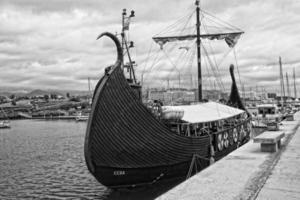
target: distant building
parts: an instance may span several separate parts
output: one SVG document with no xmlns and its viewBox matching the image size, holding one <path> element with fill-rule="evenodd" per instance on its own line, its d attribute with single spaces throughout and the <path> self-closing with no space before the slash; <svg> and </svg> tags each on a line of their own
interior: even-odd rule
<svg viewBox="0 0 300 200">
<path fill-rule="evenodd" d="M 221 99 L 228 99 L 228 93 L 217 90 L 203 90 L 202 93 L 202 98 L 205 99 L 215 101 L 217 101 Z M 194 89 L 196 99 L 198 99 L 198 89 Z"/>
<path fill-rule="evenodd" d="M 163 90 L 153 89 L 149 89 L 147 92 L 144 96 L 145 98 L 146 96 L 148 100 L 161 100 L 164 104 L 177 103 L 189 103 L 194 102 L 197 100 L 198 94 L 197 89 L 189 90 L 184 89 L 180 89 L 176 88 L 178 89 Z M 217 90 L 204 90 L 203 93 L 203 99 L 206 99 L 216 101 L 222 99 L 228 99 L 228 93 L 219 91 Z"/>
<path fill-rule="evenodd" d="M 267 93 L 267 98 L 270 99 L 276 99 L 277 98 L 277 94 L 275 93 Z"/>
<path fill-rule="evenodd" d="M 6 96 L 0 96 L 0 103 L 6 103 L 12 101 Z"/>
<path fill-rule="evenodd" d="M 157 90 L 153 91 L 149 90 L 148 95 L 148 99 L 151 100 L 159 100 L 164 101 L 164 96 L 166 91 L 163 90 L 159 91 Z"/>
<path fill-rule="evenodd" d="M 260 98 L 258 97 L 256 92 L 254 91 L 245 91 L 240 93 L 242 99 L 243 98 L 251 100 L 255 100 Z"/>
</svg>

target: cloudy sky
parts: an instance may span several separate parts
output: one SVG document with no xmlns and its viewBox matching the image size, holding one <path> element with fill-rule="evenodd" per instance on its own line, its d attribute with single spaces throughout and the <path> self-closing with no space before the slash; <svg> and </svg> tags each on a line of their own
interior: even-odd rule
<svg viewBox="0 0 300 200">
<path fill-rule="evenodd" d="M 168 78 L 171 82 L 171 86 L 176 86 L 178 77 L 175 72 L 171 74 L 172 68 L 151 67 L 151 62 L 147 58 L 151 45 L 156 46 L 152 42 L 151 37 L 189 12 L 194 8 L 194 0 L 155 0 L 151 1 L 129 0 L 125 1 L 117 0 L 51 0 L 47 1 L 35 0 L 0 0 L 0 87 L 55 89 L 68 89 L 87 90 L 87 77 L 93 78 L 92 85 L 94 86 L 103 73 L 105 67 L 114 62 L 116 56 L 114 47 L 108 39 L 102 39 L 96 42 L 96 38 L 102 31 L 120 32 L 121 9 L 135 10 L 137 16 L 132 20 L 130 38 L 135 41 L 136 48 L 132 52 L 138 65 L 137 69 L 138 79 L 144 72 L 144 81 L 146 86 L 166 86 Z M 262 86 L 269 90 L 279 90 L 279 76 L 278 57 L 282 56 L 284 73 L 288 73 L 292 83 L 292 70 L 296 69 L 297 82 L 300 89 L 300 42 L 299 38 L 300 28 L 300 0 L 232 0 L 228 1 L 220 0 L 201 0 L 201 7 L 205 10 L 245 31 L 235 49 L 241 82 L 248 89 L 257 85 Z M 227 69 L 230 62 L 236 64 L 233 55 L 229 56 L 219 69 L 227 88 L 229 83 Z M 181 78 L 181 85 L 188 84 L 183 79 L 187 77 L 182 71 Z M 209 76 L 209 71 L 204 70 L 204 74 Z M 152 71 L 157 71 L 154 75 Z"/>
</svg>

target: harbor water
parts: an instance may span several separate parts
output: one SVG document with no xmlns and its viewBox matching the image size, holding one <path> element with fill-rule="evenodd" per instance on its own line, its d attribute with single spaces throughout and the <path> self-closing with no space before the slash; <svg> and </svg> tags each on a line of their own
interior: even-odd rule
<svg viewBox="0 0 300 200">
<path fill-rule="evenodd" d="M 109 189 L 99 183 L 89 172 L 86 166 L 84 156 L 84 139 L 87 122 L 79 122 L 64 120 L 16 120 L 11 122 L 11 129 L 0 129 L 0 199 L 98 199 L 102 200 L 113 199 L 153 199 L 179 183 L 173 182 L 159 184 L 146 188 L 137 188 L 133 190 L 121 190 L 117 191 Z"/>
<path fill-rule="evenodd" d="M 77 123 L 73 121 L 61 121 L 17 120 L 11 122 L 11 129 L 0 129 L 0 199 L 48 198 L 53 199 L 105 199 L 110 192 L 110 190 L 98 183 L 89 173 L 86 167 L 83 153 L 84 139 L 86 124 L 85 122 Z"/>
</svg>

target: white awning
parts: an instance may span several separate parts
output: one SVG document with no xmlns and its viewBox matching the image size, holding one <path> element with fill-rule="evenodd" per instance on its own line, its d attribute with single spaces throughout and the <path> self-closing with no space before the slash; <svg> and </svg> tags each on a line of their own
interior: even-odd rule
<svg viewBox="0 0 300 200">
<path fill-rule="evenodd" d="M 190 123 L 198 123 L 211 122 L 220 120 L 230 118 L 245 112 L 245 111 L 222 104 L 214 102 L 206 102 L 208 103 L 204 103 L 193 105 L 172 106 L 172 107 L 184 110 L 184 114 L 182 118 L 182 120 L 186 121 Z"/>
<path fill-rule="evenodd" d="M 277 105 L 273 104 L 261 104 L 256 106 L 258 107 L 256 108 L 277 108 Z"/>
</svg>

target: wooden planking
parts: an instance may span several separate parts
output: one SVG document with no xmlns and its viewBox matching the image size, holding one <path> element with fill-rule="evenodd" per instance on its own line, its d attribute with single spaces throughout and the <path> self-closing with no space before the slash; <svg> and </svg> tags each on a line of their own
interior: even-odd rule
<svg viewBox="0 0 300 200">
<path fill-rule="evenodd" d="M 193 154 L 198 154 L 204 157 L 209 157 L 209 136 L 205 136 L 198 138 L 193 138 L 179 135 L 172 132 L 163 124 L 156 120 L 147 108 L 143 105 L 127 83 L 122 71 L 119 66 L 112 70 L 109 77 L 104 84 L 99 83 L 98 91 L 94 94 L 99 94 L 94 101 L 97 105 L 95 109 L 91 124 L 90 139 L 89 145 L 94 146 L 91 148 L 94 160 L 97 165 L 116 167 L 147 167 L 174 164 L 185 161 L 190 160 Z"/>
</svg>

